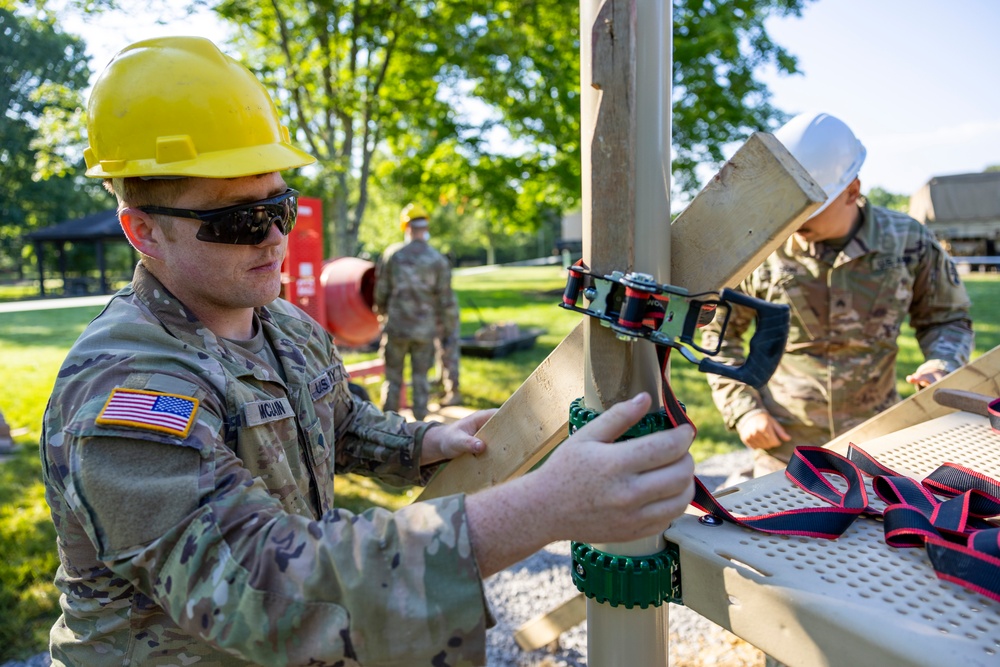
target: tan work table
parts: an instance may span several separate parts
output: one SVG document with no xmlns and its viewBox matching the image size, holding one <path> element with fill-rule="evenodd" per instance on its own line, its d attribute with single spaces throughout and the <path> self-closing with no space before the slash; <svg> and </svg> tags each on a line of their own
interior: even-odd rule
<svg viewBox="0 0 1000 667">
<path fill-rule="evenodd" d="M 700 512 L 692 508 L 665 532 L 666 538 L 679 546 L 683 604 L 792 667 L 823 665 L 853 667 L 868 665 L 1000 666 L 1000 603 L 958 585 L 938 579 L 923 548 L 893 548 L 885 545 L 882 521 L 861 517 L 837 540 L 764 534 L 728 523 L 714 526 L 699 522 Z M 856 445 L 896 472 L 921 479 L 943 463 L 954 462 L 1000 480 L 1000 435 L 993 433 L 987 418 L 965 412 L 957 412 Z M 720 503 L 736 516 L 749 516 L 796 508 L 822 506 L 823 501 L 796 487 L 782 472 L 747 482 L 715 494 Z M 869 504 L 881 508 L 885 505 L 873 493 L 868 479 Z"/>
</svg>

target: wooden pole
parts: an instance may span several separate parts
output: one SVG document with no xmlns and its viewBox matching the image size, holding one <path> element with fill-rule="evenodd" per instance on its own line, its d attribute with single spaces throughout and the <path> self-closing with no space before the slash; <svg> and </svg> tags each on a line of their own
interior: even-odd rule
<svg viewBox="0 0 1000 667">
<path fill-rule="evenodd" d="M 660 283 L 670 282 L 670 142 L 671 6 L 664 0 L 581 0 L 581 90 L 583 253 L 585 263 L 597 274 L 634 271 L 650 274 Z M 599 413 L 643 390 L 654 396 L 654 409 L 659 409 L 660 382 L 654 345 L 645 341 L 626 343 L 592 317 L 584 321 L 584 405 Z M 588 664 L 594 667 L 625 665 L 667 665 L 667 659 L 668 605 L 628 608 L 587 600 Z M 665 545 L 662 534 L 626 543 L 592 545 L 601 551 L 622 556 L 647 556 L 661 552 Z"/>
</svg>

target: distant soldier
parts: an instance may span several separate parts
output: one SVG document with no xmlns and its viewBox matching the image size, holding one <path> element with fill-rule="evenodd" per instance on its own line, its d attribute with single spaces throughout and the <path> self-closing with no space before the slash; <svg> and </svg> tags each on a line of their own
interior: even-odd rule
<svg viewBox="0 0 1000 667">
<path fill-rule="evenodd" d="M 383 330 L 381 353 L 385 363 L 386 380 L 383 386 L 382 397 L 383 411 L 398 411 L 406 356 L 410 357 L 412 384 L 412 408 L 415 419 L 422 420 L 426 417 L 429 393 L 428 374 L 435 361 L 435 340 L 442 331 L 454 330 L 458 319 L 457 303 L 451 287 L 451 275 L 447 259 L 429 244 L 428 214 L 419 204 L 409 204 L 401 211 L 400 222 L 406 240 L 386 249 L 376 267 L 375 310 L 382 320 Z"/>
<path fill-rule="evenodd" d="M 754 451 L 755 477 L 785 467 L 795 446 L 819 446 L 900 401 L 896 385 L 897 338 L 908 317 L 926 361 L 905 378 L 920 389 L 969 362 L 973 341 L 969 299 L 951 258 L 926 227 L 903 213 L 869 205 L 861 196 L 858 174 L 867 151 L 845 123 L 825 113 L 798 115 L 774 134 L 824 190 L 827 202 L 739 286 L 748 295 L 791 306 L 792 319 L 789 338 L 779 367 L 767 385 L 759 390 L 719 376 L 708 375 L 714 398 L 727 426 L 736 430 L 744 444 Z M 722 341 L 717 321 L 704 329 L 702 345 L 710 349 L 721 342 L 721 359 L 739 365 L 744 359 L 743 338 L 752 323 L 752 313 L 737 306 Z"/>
</svg>

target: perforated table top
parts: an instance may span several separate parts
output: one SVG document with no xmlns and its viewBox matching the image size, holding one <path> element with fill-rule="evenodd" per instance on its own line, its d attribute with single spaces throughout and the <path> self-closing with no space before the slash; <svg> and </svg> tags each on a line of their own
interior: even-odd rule
<svg viewBox="0 0 1000 667">
<path fill-rule="evenodd" d="M 792 667 L 881 665 L 1000 666 L 1000 603 L 937 577 L 923 548 L 893 548 L 885 545 L 881 520 L 859 517 L 838 540 L 769 535 L 730 524 L 711 526 L 698 522 L 699 511 L 691 509 L 665 532 L 666 538 L 679 546 L 684 604 Z M 858 445 L 889 468 L 920 479 L 945 462 L 955 462 L 1000 480 L 1000 439 L 985 418 L 960 411 Z M 799 489 L 780 472 L 715 493 L 717 499 L 734 514 L 748 516 L 789 509 L 822 505 L 822 501 Z M 876 507 L 881 501 L 870 490 L 869 498 Z"/>
</svg>

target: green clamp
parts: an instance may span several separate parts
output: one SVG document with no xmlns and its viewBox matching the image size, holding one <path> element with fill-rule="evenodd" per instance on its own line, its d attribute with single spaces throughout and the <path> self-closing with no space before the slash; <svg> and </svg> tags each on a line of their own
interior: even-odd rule
<svg viewBox="0 0 1000 667">
<path fill-rule="evenodd" d="M 668 541 L 664 551 L 649 556 L 633 557 L 608 554 L 583 543 L 573 542 L 571 546 L 573 559 L 572 576 L 575 586 L 588 597 L 615 607 L 622 605 L 628 610 L 637 605 L 644 609 L 650 606 L 659 607 L 664 601 L 682 604 L 678 547 Z M 625 440 L 669 429 L 671 425 L 665 410 L 646 415 L 618 439 Z M 570 436 L 599 414 L 586 407 L 582 397 L 573 401 L 570 407 L 569 430 Z"/>
<path fill-rule="evenodd" d="M 618 440 L 620 441 L 635 438 L 655 432 L 669 430 L 672 426 L 668 419 L 666 411 L 662 410 L 644 415 L 640 420 L 626 431 Z M 569 421 L 569 434 L 571 435 L 584 425 L 595 418 L 599 413 L 586 407 L 584 403 L 584 398 L 580 397 L 571 403 Z"/>
<path fill-rule="evenodd" d="M 573 562 L 572 573 L 573 582 L 582 593 L 600 603 L 606 602 L 613 607 L 624 606 L 627 610 L 637 606 L 645 610 L 648 606 L 659 607 L 665 602 L 683 604 L 681 590 L 679 548 L 669 541 L 664 551 L 649 556 L 633 557 L 608 554 L 583 543 L 573 542 L 571 548 Z"/>
</svg>

